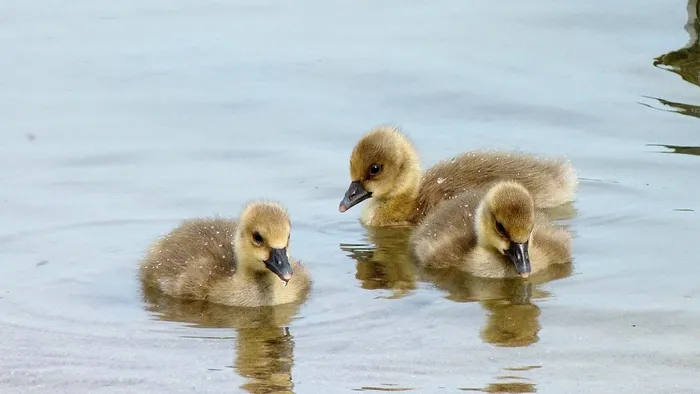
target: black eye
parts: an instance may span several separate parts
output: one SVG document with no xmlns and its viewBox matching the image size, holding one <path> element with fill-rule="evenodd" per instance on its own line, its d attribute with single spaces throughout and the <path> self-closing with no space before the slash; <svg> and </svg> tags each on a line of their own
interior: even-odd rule
<svg viewBox="0 0 700 394">
<path fill-rule="evenodd" d="M 506 231 L 504 227 L 500 222 L 496 222 L 496 229 L 501 235 L 506 236 Z"/>
<path fill-rule="evenodd" d="M 258 244 L 262 244 L 264 240 L 260 233 L 256 231 L 253 234 L 253 238 L 254 242 Z"/>
<path fill-rule="evenodd" d="M 373 176 L 378 174 L 380 173 L 382 169 L 382 165 L 378 164 L 372 164 L 369 169 L 369 174 Z"/>
</svg>

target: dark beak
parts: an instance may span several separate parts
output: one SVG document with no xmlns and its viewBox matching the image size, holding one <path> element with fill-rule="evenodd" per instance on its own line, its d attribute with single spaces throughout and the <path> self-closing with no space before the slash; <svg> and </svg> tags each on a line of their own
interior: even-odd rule
<svg viewBox="0 0 700 394">
<path fill-rule="evenodd" d="M 506 252 L 506 254 L 514 265 L 518 273 L 521 277 L 525 278 L 529 277 L 531 270 L 530 260 L 529 256 L 528 247 L 528 242 L 522 243 L 511 242 L 509 248 Z"/>
<path fill-rule="evenodd" d="M 267 268 L 278 276 L 285 284 L 291 279 L 293 272 L 292 268 L 288 260 L 286 252 L 286 248 L 277 249 L 273 248 L 271 250 L 269 259 L 264 261 Z"/>
<path fill-rule="evenodd" d="M 339 210 L 341 213 L 346 211 L 352 207 L 369 198 L 373 195 L 365 189 L 360 181 L 353 181 L 350 185 L 344 196 L 343 200 L 339 203 Z"/>
</svg>

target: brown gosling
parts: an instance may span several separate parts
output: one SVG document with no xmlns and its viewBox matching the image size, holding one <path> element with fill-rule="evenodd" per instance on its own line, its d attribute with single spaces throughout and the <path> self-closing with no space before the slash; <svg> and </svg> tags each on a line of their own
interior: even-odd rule
<svg viewBox="0 0 700 394">
<path fill-rule="evenodd" d="M 562 227 L 554 225 L 541 213 L 535 211 L 533 200 L 527 189 L 517 182 L 502 181 L 489 188 L 465 192 L 452 199 L 441 202 L 415 230 L 411 237 L 411 243 L 414 254 L 421 265 L 430 268 L 459 268 L 477 277 L 498 278 L 528 277 L 542 271 L 555 264 L 563 264 L 571 262 L 571 234 Z"/>
<path fill-rule="evenodd" d="M 290 261 L 289 246 L 291 226 L 290 219 L 285 209 L 280 204 L 269 202 L 252 202 L 243 209 L 239 221 L 222 218 L 207 218 L 187 220 L 151 246 L 141 263 L 139 275 L 144 284 L 175 298 L 193 300 L 206 300 L 210 302 L 232 306 L 249 307 L 269 306 L 290 303 L 307 296 L 312 282 L 306 269 L 297 261 Z"/>
<path fill-rule="evenodd" d="M 562 159 L 536 157 L 531 155 L 501 151 L 474 151 L 463 153 L 451 159 L 439 162 L 422 174 L 418 155 L 411 141 L 396 127 L 380 126 L 365 134 L 355 146 L 350 157 L 350 169 L 351 183 L 339 206 L 339 211 L 344 212 L 365 200 L 369 200 L 360 220 L 368 226 L 413 225 L 419 223 L 427 213 L 443 200 L 451 198 L 466 190 L 488 186 L 499 180 L 515 180 L 523 184 L 533 195 L 537 209 L 553 207 L 573 200 L 578 184 L 576 174 L 571 164 Z"/>
</svg>

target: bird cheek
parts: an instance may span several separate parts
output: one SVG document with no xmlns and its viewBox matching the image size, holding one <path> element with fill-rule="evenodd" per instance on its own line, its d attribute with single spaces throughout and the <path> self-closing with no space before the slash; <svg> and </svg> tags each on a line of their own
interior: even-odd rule
<svg viewBox="0 0 700 394">
<path fill-rule="evenodd" d="M 363 185 L 367 191 L 371 193 L 374 197 L 381 196 L 387 193 L 387 192 L 380 181 L 374 180 L 368 180 L 363 182 Z"/>
<path fill-rule="evenodd" d="M 261 261 L 265 261 L 263 260 L 267 259 L 269 253 L 267 253 L 263 250 L 264 248 L 259 247 L 256 247 L 252 248 L 250 256 L 251 255 L 256 260 Z"/>
<path fill-rule="evenodd" d="M 507 252 L 510 246 L 510 242 L 507 241 L 499 237 L 497 241 L 498 249 L 502 255 L 506 255 Z"/>
<path fill-rule="evenodd" d="M 253 256 L 257 258 L 257 255 L 260 248 L 258 246 L 251 244 L 246 244 L 245 247 L 246 254 L 249 256 Z"/>
</svg>

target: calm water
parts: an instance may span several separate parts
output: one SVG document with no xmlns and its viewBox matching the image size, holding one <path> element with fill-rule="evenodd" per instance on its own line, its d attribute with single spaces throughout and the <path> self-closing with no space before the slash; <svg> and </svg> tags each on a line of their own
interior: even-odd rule
<svg viewBox="0 0 700 394">
<path fill-rule="evenodd" d="M 700 393 L 700 263 L 696 236 L 700 233 L 700 54 L 694 5 L 682 0 L 556 2 L 552 1 L 320 2 L 137 0 L 106 2 L 48 0 L 41 2 L 0 2 L 0 218 L 0 393 L 246 392 L 336 393 L 357 391 L 599 393 Z M 357 220 L 360 208 L 340 215 L 336 209 L 348 183 L 348 154 L 361 133 L 381 122 L 399 123 L 416 142 L 425 164 L 470 148 L 495 147 L 570 157 L 582 180 L 574 219 L 564 221 L 576 233 L 573 272 L 558 272 L 559 280 L 527 287 L 511 283 L 484 283 L 462 276 L 418 275 L 403 251 L 403 234 L 364 230 Z M 134 271 L 147 244 L 186 217 L 220 214 L 237 215 L 243 202 L 256 197 L 274 198 L 287 205 L 294 221 L 292 253 L 309 265 L 317 284 L 306 304 L 246 312 L 197 303 L 183 304 L 142 292 Z"/>
</svg>

